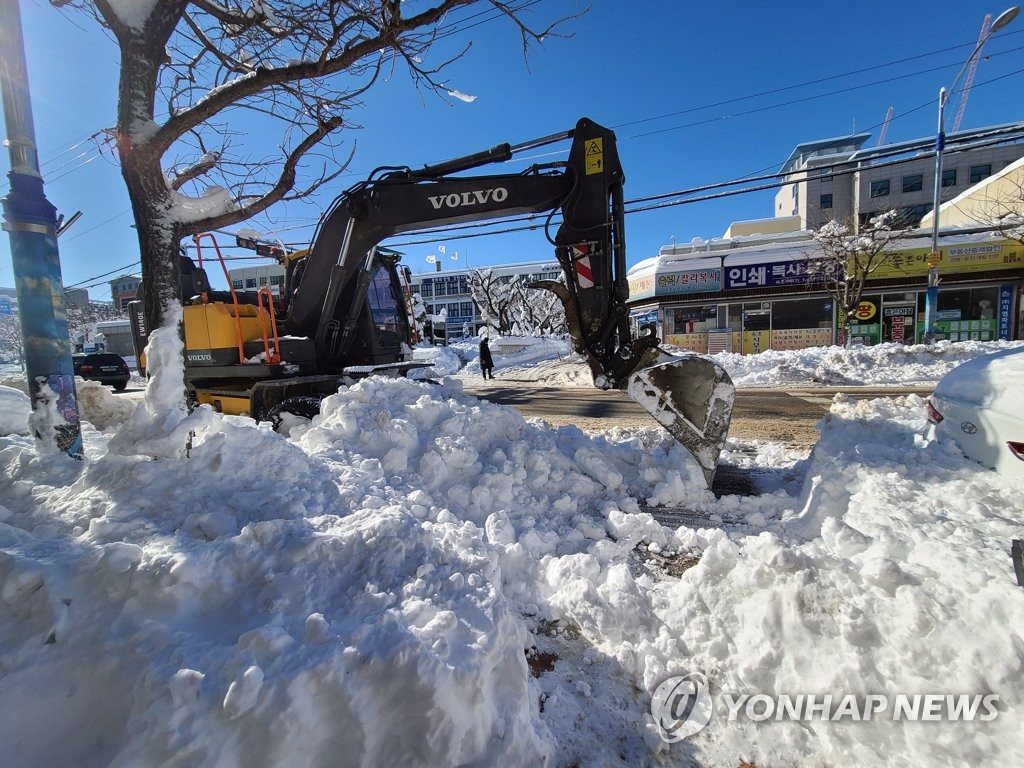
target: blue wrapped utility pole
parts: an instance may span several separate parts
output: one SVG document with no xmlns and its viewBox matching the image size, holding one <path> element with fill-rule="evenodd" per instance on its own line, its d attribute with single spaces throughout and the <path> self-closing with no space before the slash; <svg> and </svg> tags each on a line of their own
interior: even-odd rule
<svg viewBox="0 0 1024 768">
<path fill-rule="evenodd" d="M 44 445 L 55 445 L 71 457 L 82 458 L 82 441 L 56 232 L 56 209 L 45 197 L 36 148 L 18 0 L 0 0 L 0 80 L 10 159 L 10 193 L 3 199 L 4 229 L 8 231 L 24 346 L 26 370 L 33 411 L 32 424 L 39 439 Z"/>
</svg>

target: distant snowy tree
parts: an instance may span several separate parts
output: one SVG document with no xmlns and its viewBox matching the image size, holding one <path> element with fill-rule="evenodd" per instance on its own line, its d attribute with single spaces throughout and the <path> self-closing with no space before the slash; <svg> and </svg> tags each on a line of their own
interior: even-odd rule
<svg viewBox="0 0 1024 768">
<path fill-rule="evenodd" d="M 907 229 L 896 227 L 901 215 L 897 211 L 890 210 L 879 213 L 855 232 L 850 222 L 830 220 L 812 234 L 821 251 L 808 255 L 806 271 L 810 279 L 825 288 L 836 303 L 839 329 L 838 342 L 847 346 L 852 342 L 849 329 L 863 296 L 866 283 L 872 272 L 890 261 L 897 250 L 897 242 L 907 234 Z"/>
<path fill-rule="evenodd" d="M 0 315 L 0 362 L 22 365 L 24 351 L 23 347 L 21 323 L 18 314 L 12 315 Z"/>
<path fill-rule="evenodd" d="M 124 314 L 117 311 L 111 305 L 94 303 L 83 305 L 67 304 L 66 309 L 69 337 L 73 345 L 80 339 L 94 340 L 94 327 L 96 323 L 127 319 Z M 23 338 L 20 318 L 18 314 L 0 316 L 0 361 L 20 364 L 23 360 Z"/>
<path fill-rule="evenodd" d="M 564 304 L 551 287 L 552 280 L 538 283 L 520 283 L 514 289 L 512 311 L 517 323 L 527 335 L 540 336 L 565 335 L 567 331 Z"/>
<path fill-rule="evenodd" d="M 452 99 L 466 99 L 439 77 L 443 67 L 466 54 L 473 41 L 464 34 L 486 16 L 508 19 L 520 34 L 524 51 L 553 33 L 566 18 L 540 29 L 526 25 L 524 5 L 496 0 L 437 0 L 433 3 L 403 5 L 399 0 L 275 0 L 271 3 L 242 0 L 166 0 L 143 2 L 104 0 L 50 0 L 57 7 L 83 9 L 107 29 L 119 47 L 120 79 L 116 124 L 109 133 L 116 146 L 139 237 L 147 327 L 155 330 L 178 321 L 179 245 L 182 238 L 240 223 L 281 202 L 306 198 L 346 170 L 354 149 L 342 150 L 336 131 L 357 127 L 352 115 L 366 92 L 404 68 L 418 88 Z M 281 139 L 269 146 L 255 147 L 245 138 L 256 125 L 278 125 Z M 184 413 L 184 370 L 161 371 L 174 365 L 151 360 L 151 374 L 168 391 L 163 375 L 181 378 L 181 409 Z M 434 44 L 444 38 L 446 51 L 428 64 Z"/>
<path fill-rule="evenodd" d="M 468 283 L 473 299 L 480 311 L 482 320 L 486 326 L 497 334 L 506 334 L 511 332 L 512 322 L 510 307 L 512 300 L 512 280 L 502 278 L 495 274 L 493 269 L 470 269 Z"/>
<path fill-rule="evenodd" d="M 497 276 L 492 269 L 472 269 L 469 276 L 469 285 L 475 302 L 479 308 L 485 324 L 500 334 L 526 335 L 530 336 L 561 335 L 567 332 L 563 303 L 551 290 L 548 283 L 528 283 L 520 276 Z"/>
<path fill-rule="evenodd" d="M 67 305 L 67 315 L 70 338 L 74 344 L 79 336 L 86 340 L 93 340 L 95 323 L 129 319 L 124 313 L 107 304 L 91 303 L 84 305 Z"/>
</svg>

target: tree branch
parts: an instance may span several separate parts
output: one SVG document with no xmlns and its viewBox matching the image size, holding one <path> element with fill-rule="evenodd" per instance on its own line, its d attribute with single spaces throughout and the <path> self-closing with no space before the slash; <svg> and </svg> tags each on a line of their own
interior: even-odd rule
<svg viewBox="0 0 1024 768">
<path fill-rule="evenodd" d="M 297 165 L 305 154 L 333 131 L 341 126 L 343 122 L 342 117 L 331 117 L 319 124 L 316 129 L 309 134 L 288 154 L 278 180 L 271 190 L 250 204 L 241 206 L 235 210 L 215 216 L 208 217 L 182 223 L 183 229 L 190 234 L 221 228 L 255 216 L 276 203 L 282 201 L 294 185 Z"/>
</svg>

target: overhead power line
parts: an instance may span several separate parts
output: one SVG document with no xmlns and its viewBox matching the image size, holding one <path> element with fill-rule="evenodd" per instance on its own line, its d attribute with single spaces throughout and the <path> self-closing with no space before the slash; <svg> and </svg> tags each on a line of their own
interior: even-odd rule
<svg viewBox="0 0 1024 768">
<path fill-rule="evenodd" d="M 624 211 L 629 215 L 715 199 L 767 190 L 793 184 L 806 183 L 813 178 L 789 179 L 790 174 L 774 173 L 758 176 L 746 177 L 632 199 L 624 201 L 625 206 L 637 206 Z M 406 235 L 425 238 L 391 243 L 394 247 L 425 245 L 462 239 L 472 239 L 541 229 L 560 222 L 548 213 L 509 217 L 504 219 L 411 231 Z M 952 155 L 1024 139 L 1024 131 L 1008 131 L 986 141 L 965 141 L 966 146 L 958 146 L 956 141 L 947 143 L 944 155 Z M 900 165 L 906 162 L 907 149 L 895 149 L 874 153 L 870 167 L 874 169 Z M 107 284 L 101 278 L 139 266 L 138 261 L 86 279 L 65 288 L 87 288 Z M 815 167 L 815 171 L 829 170 L 834 178 L 848 175 L 864 170 L 860 167 L 850 167 L 849 161 L 840 161 Z M 267 261 L 264 256 L 226 256 L 224 261 Z M 762 181 L 769 182 L 736 189 L 728 188 Z M 481 233 L 468 231 L 489 228 Z M 876 162 L 885 158 L 896 158 L 888 161 Z M 290 247 L 298 244 L 286 244 Z"/>
<path fill-rule="evenodd" d="M 625 214 L 634 214 L 726 197 L 757 192 L 789 185 L 806 183 L 813 178 L 788 179 L 782 174 L 771 174 L 758 177 L 737 179 L 625 201 L 625 206 L 639 206 L 625 209 Z M 413 237 L 430 235 L 429 238 L 391 243 L 395 247 L 423 245 L 452 240 L 473 238 L 535 230 L 546 226 L 548 214 L 536 214 L 502 220 L 501 225 L 508 225 L 526 221 L 530 223 L 518 227 L 512 226 L 466 234 L 461 231 L 470 229 L 497 226 L 492 222 L 459 225 L 429 230 L 418 230 L 407 233 Z M 947 144 L 944 154 L 948 156 L 1024 138 L 1024 131 L 981 142 L 972 142 L 967 146 L 956 148 L 955 144 Z M 814 170 L 832 169 L 833 177 L 847 176 L 865 169 L 858 167 L 849 168 L 849 162 L 839 161 L 834 164 L 819 166 Z M 907 158 L 899 158 L 883 162 L 872 162 L 870 168 L 881 168 L 900 165 L 907 162 Z M 907 151 L 894 150 L 874 157 L 894 157 Z M 769 182 L 737 189 L 727 188 L 759 181 Z M 551 223 L 558 223 L 557 217 Z M 450 234 L 458 230 L 460 234 Z"/>
</svg>

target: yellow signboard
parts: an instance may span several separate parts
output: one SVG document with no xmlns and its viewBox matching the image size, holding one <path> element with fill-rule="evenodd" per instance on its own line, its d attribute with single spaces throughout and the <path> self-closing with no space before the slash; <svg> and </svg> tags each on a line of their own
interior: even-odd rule
<svg viewBox="0 0 1024 768">
<path fill-rule="evenodd" d="M 1024 246 L 1008 241 L 946 246 L 940 249 L 941 253 L 937 266 L 940 272 L 950 274 L 989 271 L 1004 269 L 1024 269 Z M 870 274 L 870 279 L 887 279 L 911 276 L 915 277 L 927 275 L 932 250 L 927 247 L 896 252 Z"/>
<path fill-rule="evenodd" d="M 630 299 L 634 300 L 654 295 L 655 291 L 654 279 L 654 275 L 647 275 L 642 277 L 628 280 Z"/>
<path fill-rule="evenodd" d="M 603 138 L 595 138 L 590 140 L 586 143 L 585 160 L 585 171 L 586 175 L 590 175 L 600 173 L 604 170 L 603 161 Z"/>
<path fill-rule="evenodd" d="M 771 334 L 771 350 L 796 350 L 814 347 L 832 345 L 832 328 L 809 328 L 802 329 L 773 330 Z"/>
<path fill-rule="evenodd" d="M 873 318 L 877 312 L 877 306 L 872 302 L 864 300 L 857 305 L 855 316 L 857 320 L 862 322 Z"/>
<path fill-rule="evenodd" d="M 666 335 L 664 339 L 665 343 L 699 354 L 708 354 L 708 333 L 687 333 L 685 334 L 672 334 Z"/>
<path fill-rule="evenodd" d="M 743 332 L 742 345 L 742 355 L 755 354 L 770 349 L 770 344 L 771 332 L 766 329 L 761 331 L 747 331 Z"/>
</svg>

